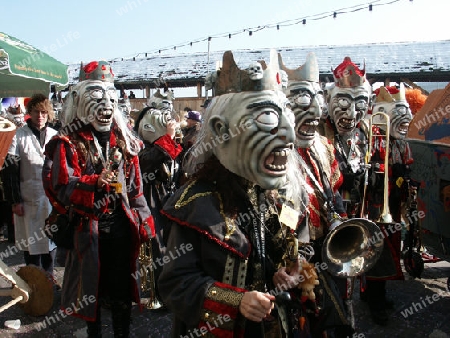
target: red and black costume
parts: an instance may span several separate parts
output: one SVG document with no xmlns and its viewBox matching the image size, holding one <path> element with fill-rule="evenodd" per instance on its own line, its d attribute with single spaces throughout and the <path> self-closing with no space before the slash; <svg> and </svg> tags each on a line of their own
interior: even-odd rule
<svg viewBox="0 0 450 338">
<path fill-rule="evenodd" d="M 219 164 L 216 171 L 224 174 L 211 175 L 207 178 L 191 181 L 177 191 L 168 200 L 163 209 L 163 214 L 171 220 L 171 229 L 168 246 L 172 251 L 165 253 L 173 259 L 164 264 L 162 273 L 159 279 L 159 287 L 164 303 L 175 312 L 171 337 L 194 335 L 202 330 L 208 331 L 204 337 L 262 337 L 262 324 L 247 320 L 239 313 L 239 304 L 245 292 L 255 290 L 265 292 L 265 285 L 269 288 L 275 270 L 267 257 L 262 265 L 258 247 L 265 247 L 264 243 L 257 244 L 258 236 L 254 231 L 255 222 L 260 222 L 256 206 L 251 195 L 255 196 L 254 188 L 249 182 L 230 173 Z M 272 323 L 264 321 L 266 333 L 270 327 L 277 327 L 275 318 Z M 222 189 L 228 188 L 233 192 L 233 201 L 227 200 L 231 195 L 224 194 Z M 215 183 L 214 177 L 221 177 L 222 183 Z"/>
<path fill-rule="evenodd" d="M 98 132 L 90 125 L 85 125 L 78 119 L 71 126 L 63 128 L 46 146 L 43 180 L 45 191 L 54 209 L 59 213 L 68 213 L 75 228 L 72 248 L 67 251 L 62 297 L 62 309 L 68 313 L 88 321 L 88 332 L 90 336 L 97 336 L 100 331 L 100 300 L 108 299 L 111 305 L 114 331 L 127 335 L 130 318 L 132 301 L 139 303 L 139 286 L 138 279 L 133 277 L 137 271 L 137 261 L 140 243 L 155 235 L 153 219 L 142 192 L 142 179 L 137 155 L 131 155 L 125 147 L 125 143 L 114 125 L 106 132 Z M 123 189 L 115 190 L 111 184 L 100 190 L 96 185 L 104 166 L 100 157 L 109 158 L 108 147 L 122 152 L 122 159 L 117 165 L 117 180 Z M 96 139 L 101 149 L 96 147 Z"/>
<path fill-rule="evenodd" d="M 410 170 L 409 166 L 413 163 L 412 154 L 408 142 L 401 139 L 389 139 L 389 154 L 386 154 L 386 138 L 374 137 L 372 141 L 373 148 L 371 156 L 371 166 L 369 173 L 367 203 L 368 218 L 376 222 L 382 232 L 384 240 L 383 252 L 374 267 L 365 273 L 367 290 L 361 294 L 362 298 L 368 301 L 375 321 L 382 324 L 387 320 L 384 315 L 378 319 L 377 315 L 378 311 L 389 308 L 390 304 L 386 302 L 386 280 L 404 280 L 400 261 L 401 257 L 401 232 L 398 228 L 402 221 L 401 216 L 401 206 L 408 198 L 408 189 L 406 180 L 409 176 Z M 387 223 L 378 222 L 383 210 L 384 193 L 388 193 L 388 209 L 392 218 L 392 223 Z M 374 126 L 372 135 L 379 136 L 385 132 Z M 387 169 L 389 185 L 386 189 L 384 185 L 384 176 Z M 385 168 L 385 156 L 389 156 L 388 161 L 389 167 Z"/>
<path fill-rule="evenodd" d="M 152 252 L 153 258 L 162 258 L 166 253 L 166 245 L 165 245 L 169 230 L 166 218 L 162 217 L 160 213 L 166 198 L 171 195 L 178 186 L 180 167 L 178 161 L 178 156 L 182 150 L 182 146 L 174 141 L 170 135 L 165 134 L 152 143 L 144 140 L 144 147 L 139 154 L 139 159 L 141 171 L 143 178 L 143 192 L 155 221 L 155 230 L 156 236 L 152 240 Z M 154 270 L 155 279 L 157 280 L 162 269 L 157 266 Z M 158 299 L 159 297 L 158 286 L 156 282 L 156 291 Z"/>
</svg>

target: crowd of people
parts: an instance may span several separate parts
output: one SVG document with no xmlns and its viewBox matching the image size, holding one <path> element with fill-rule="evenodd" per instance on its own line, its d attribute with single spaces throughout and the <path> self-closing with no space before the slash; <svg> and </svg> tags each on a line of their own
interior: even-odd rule
<svg viewBox="0 0 450 338">
<path fill-rule="evenodd" d="M 57 251 L 64 256 L 61 309 L 85 321 L 89 337 L 102 337 L 101 307 L 110 308 L 114 337 L 129 337 L 132 302 L 142 308 L 143 282 L 150 273 L 153 281 L 149 285 L 153 302 L 173 313 L 172 337 L 190 336 L 199 332 L 208 337 L 350 337 L 358 330 L 352 314 L 352 298 L 355 279 L 360 278 L 362 300 L 366 300 L 375 325 L 386 325 L 391 302 L 386 297 L 386 280 L 403 279 L 401 268 L 401 231 L 388 232 L 389 224 L 402 224 L 405 203 L 410 192 L 409 173 L 413 160 L 405 135 L 412 117 L 403 86 L 383 86 L 373 91 L 364 71 L 347 56 L 333 71 L 334 81 L 325 85 L 320 83 L 316 56 L 310 52 L 304 64 L 293 70 L 285 66 L 280 55 L 271 50 L 270 60 L 253 62 L 246 70 L 238 68 L 231 51 L 224 54 L 221 69 L 211 76 L 214 95 L 200 112 L 187 108 L 180 114 L 173 110 L 173 93 L 157 91 L 134 119 L 130 117 L 129 97 L 122 91 L 118 96 L 111 67 L 106 61 L 92 61 L 81 68 L 79 82 L 68 91 L 57 117 L 61 127 L 53 130 L 55 115 L 52 100 L 41 94 L 34 95 L 26 104 L 27 121 L 17 129 L 1 172 L 3 190 L 13 215 L 14 240 L 24 254 L 24 263 L 39 266 L 52 277 Z M 376 242 L 359 257 L 354 258 L 348 250 L 347 236 L 339 236 L 334 247 L 343 251 L 330 258 L 329 235 L 353 219 L 364 219 L 382 234 L 382 243 Z M 64 214 L 70 229 L 63 243 L 51 236 L 34 239 L 52 219 L 59 219 Z M 95 301 L 77 309 L 71 308 L 84 296 L 93 296 Z M 392 218 L 385 221 L 383 202 L 387 192 Z M 354 267 L 361 259 L 371 263 L 359 271 Z"/>
</svg>

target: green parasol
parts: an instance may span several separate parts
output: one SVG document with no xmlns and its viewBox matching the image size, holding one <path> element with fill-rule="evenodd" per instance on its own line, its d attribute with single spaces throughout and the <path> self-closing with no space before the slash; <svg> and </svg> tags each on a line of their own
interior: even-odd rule
<svg viewBox="0 0 450 338">
<path fill-rule="evenodd" d="M 63 89 L 68 86 L 68 66 L 62 63 L 45 53 L 26 43 L 4 33 L 0 32 L 0 97 L 30 97 L 35 93 L 39 92 L 49 95 L 51 84 L 55 85 L 57 90 Z"/>
</svg>

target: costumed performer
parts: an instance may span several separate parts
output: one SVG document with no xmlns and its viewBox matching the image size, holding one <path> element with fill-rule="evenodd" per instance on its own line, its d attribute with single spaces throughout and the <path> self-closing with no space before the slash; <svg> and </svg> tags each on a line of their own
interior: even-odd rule
<svg viewBox="0 0 450 338">
<path fill-rule="evenodd" d="M 404 278 L 400 262 L 401 250 L 402 216 L 402 204 L 407 200 L 409 191 L 407 183 L 409 179 L 410 166 L 413 162 L 412 154 L 408 143 L 405 139 L 412 117 L 411 111 L 405 96 L 405 89 L 402 83 L 400 86 L 381 87 L 375 91 L 376 97 L 372 115 L 381 112 L 387 114 L 390 122 L 387 126 L 385 121 L 379 116 L 372 118 L 373 122 L 372 131 L 373 135 L 385 135 L 389 126 L 389 140 L 384 137 L 372 137 L 371 166 L 369 170 L 368 191 L 370 191 L 367 201 L 368 218 L 378 224 L 384 235 L 384 250 L 376 265 L 366 273 L 366 286 L 364 292 L 360 295 L 367 300 L 373 321 L 380 325 L 385 325 L 388 321 L 387 309 L 393 308 L 393 302 L 386 298 L 386 280 L 403 280 Z M 385 170 L 388 170 L 388 188 L 384 185 Z M 386 190 L 388 194 L 388 206 L 384 206 L 384 197 Z M 385 156 L 388 156 L 388 168 L 385 168 Z M 386 215 L 382 214 L 386 210 L 391 212 Z M 386 155 L 387 144 L 389 148 Z"/>
<path fill-rule="evenodd" d="M 323 242 L 331 224 L 336 217 L 347 218 L 339 191 L 343 178 L 335 154 L 334 145 L 325 137 L 318 134 L 317 129 L 324 104 L 324 94 L 319 82 L 319 70 L 315 53 L 308 53 L 305 64 L 296 69 L 290 69 L 285 66 L 279 54 L 280 67 L 288 74 L 288 84 L 286 93 L 291 103 L 291 107 L 295 117 L 295 146 L 303 162 L 301 168 L 305 174 L 305 179 L 308 186 L 309 199 L 308 210 L 309 218 L 307 222 L 299 223 L 296 230 L 299 240 L 299 246 L 312 247 L 315 254 L 310 258 L 313 263 L 324 263 L 321 255 Z M 314 293 L 321 296 L 317 297 L 312 301 L 304 297 L 302 306 L 298 311 L 298 317 L 308 321 L 309 330 L 312 337 L 321 337 L 325 334 L 333 334 L 337 337 L 347 337 L 353 333 L 352 325 L 343 302 L 344 295 L 341 290 L 345 287 L 337 284 L 345 284 L 345 279 L 334 277 L 325 268 L 317 271 L 320 283 L 315 289 Z"/>
<path fill-rule="evenodd" d="M 140 303 L 137 275 L 137 261 L 140 245 L 154 235 L 153 219 L 142 191 L 142 178 L 139 167 L 138 154 L 140 150 L 140 140 L 134 136 L 118 106 L 118 98 L 114 82 L 114 75 L 109 64 L 103 61 L 94 61 L 80 67 L 80 82 L 74 86 L 66 97 L 62 112 L 62 128 L 46 147 L 46 160 L 43 172 L 45 190 L 56 212 L 62 214 L 67 213 L 74 228 L 73 245 L 67 249 L 61 303 L 62 310 L 69 314 L 86 320 L 88 337 L 101 337 L 101 301 L 107 300 L 111 309 L 114 337 L 129 337 L 129 331 L 132 302 Z"/>
<path fill-rule="evenodd" d="M 172 222 L 166 251 L 178 256 L 164 265 L 159 281 L 160 293 L 164 302 L 174 315 L 171 337 L 201 334 L 206 337 L 268 337 L 278 325 L 276 319 L 270 315 L 275 297 L 268 293 L 275 270 L 269 263 L 266 256 L 265 233 L 265 190 L 282 188 L 286 182 L 287 159 L 294 142 L 293 118 L 287 98 L 281 90 L 280 74 L 274 49 L 268 64 L 263 61 L 257 74 L 238 68 L 230 51 L 224 53 L 222 66 L 215 84 L 215 95 L 203 114 L 204 122 L 196 142 L 191 149 L 189 181 L 172 195 L 164 205 L 163 212 Z"/>
<path fill-rule="evenodd" d="M 139 159 L 141 171 L 143 178 L 143 189 L 146 200 L 154 218 L 156 236 L 151 241 L 150 245 L 142 249 L 148 251 L 153 251 L 145 253 L 152 256 L 153 261 L 163 261 L 166 253 L 166 241 L 169 229 L 166 225 L 167 219 L 161 216 L 160 211 L 166 198 L 172 194 L 178 186 L 180 167 L 178 157 L 182 151 L 182 146 L 175 141 L 176 130 L 179 124 L 172 117 L 169 109 L 158 110 L 162 108 L 157 105 L 144 108 L 139 115 L 136 121 L 135 130 L 144 143 L 144 147 L 139 154 Z M 150 309 L 156 309 L 162 306 L 159 294 L 157 280 L 163 267 L 154 264 L 151 268 L 153 271 L 155 285 L 151 285 L 153 281 L 149 281 L 149 285 L 143 287 L 154 293 L 150 300 L 152 304 L 148 304 Z"/>
</svg>

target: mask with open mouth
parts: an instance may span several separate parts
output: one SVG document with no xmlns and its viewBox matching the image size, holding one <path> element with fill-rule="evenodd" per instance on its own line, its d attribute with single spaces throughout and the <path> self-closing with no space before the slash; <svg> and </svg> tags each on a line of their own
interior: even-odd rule
<svg viewBox="0 0 450 338">
<path fill-rule="evenodd" d="M 223 166 L 233 173 L 265 189 L 275 189 L 280 188 L 286 183 L 287 161 L 295 139 L 294 124 L 294 119 L 289 102 L 282 90 L 281 76 L 278 64 L 276 51 L 272 50 L 270 54 L 270 63 L 260 62 L 262 75 L 257 77 L 251 77 L 246 70 L 242 70 L 237 67 L 231 52 L 225 52 L 222 67 L 217 79 L 215 89 L 216 94 L 202 116 L 204 121 L 196 142 L 190 151 L 192 158 L 203 157 L 195 160 L 200 163 L 205 159 L 214 154 Z"/>
<path fill-rule="evenodd" d="M 84 89 L 86 90 L 82 93 L 82 97 L 84 100 L 84 104 L 85 110 L 88 115 L 88 119 L 97 131 L 104 132 L 110 130 L 113 120 L 114 113 L 118 108 L 118 96 L 115 88 L 110 82 L 96 81 L 89 81 Z"/>
<path fill-rule="evenodd" d="M 296 138 L 295 143 L 296 147 L 305 148 L 311 147 L 314 141 L 317 127 L 325 105 L 324 93 L 319 83 L 319 74 L 317 60 L 314 53 L 309 53 L 306 60 L 305 64 L 296 69 L 290 69 L 285 66 L 281 59 L 281 55 L 279 55 L 279 63 L 288 76 L 288 85 L 285 91 L 291 104 L 291 108 L 295 117 L 295 126 Z"/>
<path fill-rule="evenodd" d="M 366 80 L 365 69 L 360 69 L 357 65 L 353 63 L 349 57 L 346 57 L 342 63 L 333 70 L 334 83 L 328 87 L 328 93 L 329 101 L 328 106 L 329 116 L 335 127 L 338 134 L 342 136 L 350 135 L 355 129 L 359 123 L 366 115 L 372 105 L 373 99 L 372 91 L 370 83 Z"/>
<path fill-rule="evenodd" d="M 145 107 L 139 115 L 138 121 L 137 131 L 140 138 L 150 143 L 154 142 L 159 138 L 166 134 L 167 130 L 167 122 L 171 120 L 171 115 L 169 111 L 162 111 L 149 107 Z"/>
<path fill-rule="evenodd" d="M 390 119 L 390 137 L 394 139 L 404 139 L 407 134 L 410 122 L 412 121 L 412 114 L 406 99 L 404 87 L 402 83 L 399 87 L 393 86 L 385 87 L 381 87 L 375 91 L 377 96 L 373 111 L 375 113 L 380 111 L 386 113 Z"/>
<path fill-rule="evenodd" d="M 85 65 L 81 64 L 80 68 L 79 83 L 73 87 L 69 96 L 68 101 L 73 103 L 76 107 L 76 111 L 65 106 L 63 114 L 65 122 L 70 121 L 76 117 L 87 123 L 91 123 L 96 130 L 102 132 L 109 131 L 113 122 L 115 113 L 120 113 L 118 109 L 118 97 L 116 88 L 114 86 L 114 75 L 108 62 L 102 61 L 93 61 Z"/>
</svg>

